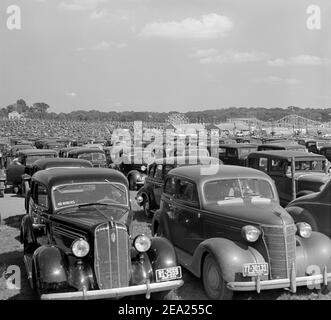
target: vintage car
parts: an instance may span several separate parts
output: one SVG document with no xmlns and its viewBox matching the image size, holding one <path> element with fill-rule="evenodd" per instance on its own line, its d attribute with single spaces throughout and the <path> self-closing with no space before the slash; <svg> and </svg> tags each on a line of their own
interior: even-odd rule
<svg viewBox="0 0 331 320">
<path fill-rule="evenodd" d="M 262 144 L 258 146 L 257 151 L 263 151 L 278 150 L 282 150 L 301 151 L 307 151 L 306 147 L 297 143 L 289 142 L 278 142 L 276 143 L 268 143 Z"/>
<path fill-rule="evenodd" d="M 145 294 L 147 298 L 153 293 L 164 293 L 182 285 L 181 268 L 177 264 L 174 248 L 167 239 L 160 237 L 150 238 L 140 233 L 132 240 L 129 233 L 133 213 L 131 209 L 127 178 L 117 170 L 100 168 L 87 168 L 82 172 L 79 168 L 42 170 L 32 176 L 31 189 L 28 194 L 28 213 L 23 217 L 20 229 L 20 238 L 24 248 L 24 261 L 31 286 L 42 299 L 66 300 L 71 299 L 100 299 Z"/>
<path fill-rule="evenodd" d="M 310 195 L 303 196 L 290 202 L 286 208 L 286 209 L 291 215 L 295 221 L 301 221 L 309 223 L 314 231 L 318 231 L 323 233 L 330 237 L 331 237 L 331 179 L 324 187 L 321 191 L 309 194 Z"/>
<path fill-rule="evenodd" d="M 11 162 L 7 167 L 7 184 L 12 185 L 14 193 L 18 194 L 22 192 L 23 178 L 22 176 L 31 168 L 34 162 L 40 159 L 49 158 L 53 158 L 57 157 L 57 152 L 54 150 L 32 149 L 20 150 L 16 155 L 17 157 L 11 161 Z"/>
<path fill-rule="evenodd" d="M 273 151 L 263 151 L 252 153 L 248 156 L 247 166 L 253 168 L 260 170 L 268 174 L 275 181 L 280 199 L 281 204 L 285 206 L 293 199 L 310 193 L 320 191 L 329 180 L 331 178 L 327 173 L 327 159 L 323 156 L 312 153 L 299 151 L 279 150 Z M 292 173 L 292 161 L 293 157 L 295 162 L 293 176 Z M 293 177 L 295 181 L 295 190 L 292 189 L 294 188 Z"/>
<path fill-rule="evenodd" d="M 189 166 L 172 169 L 167 175 L 161 200 L 160 208 L 153 217 L 152 226 L 152 234 L 166 237 L 174 245 L 179 263 L 197 277 L 202 279 L 206 295 L 211 299 L 230 299 L 234 291 L 258 291 L 285 288 L 295 292 L 298 286 L 307 286 L 311 283 L 327 285 L 331 279 L 331 241 L 326 235 L 312 231 L 308 223 L 295 223 L 286 210 L 280 206 L 277 191 L 271 178 L 263 172 L 249 168 L 223 165 L 214 176 L 202 174 L 200 166 Z"/>
<path fill-rule="evenodd" d="M 326 140 L 315 138 L 308 138 L 304 139 L 300 139 L 299 138 L 298 143 L 306 147 L 309 152 L 315 153 L 319 154 L 322 147 L 327 144 L 330 143 L 330 140 Z"/>
<path fill-rule="evenodd" d="M 257 151 L 257 145 L 253 144 L 245 143 L 237 143 L 235 144 L 227 144 L 219 145 L 219 150 L 218 148 L 219 155 L 219 159 L 225 164 L 243 166 L 247 165 L 246 164 L 247 156 L 251 153 Z"/>
<path fill-rule="evenodd" d="M 331 143 L 329 144 L 323 145 L 319 150 L 319 154 L 323 155 L 324 156 L 328 159 L 329 162 L 331 162 Z"/>
<path fill-rule="evenodd" d="M 30 188 L 31 178 L 35 173 L 41 170 L 47 170 L 55 168 L 89 168 L 93 167 L 91 162 L 81 159 L 56 158 L 48 158 L 44 159 L 40 159 L 36 161 L 30 166 L 26 166 L 24 174 L 22 177 L 22 193 L 24 196 Z"/>
<path fill-rule="evenodd" d="M 99 149 L 100 148 L 87 148 L 81 147 L 79 148 L 75 148 L 69 151 L 67 155 L 68 158 L 73 158 L 84 159 L 90 161 L 93 165 L 93 167 L 105 167 L 107 166 L 105 153 L 104 151 Z"/>
<path fill-rule="evenodd" d="M 151 218 L 160 205 L 160 200 L 163 189 L 164 181 L 167 174 L 171 169 L 178 167 L 192 165 L 217 165 L 222 164 L 222 161 L 216 158 L 210 157 L 201 157 L 191 156 L 189 157 L 185 156 L 183 157 L 169 157 L 157 159 L 148 166 L 147 174 L 144 185 L 137 193 L 136 198 L 138 205 L 142 206 L 145 214 L 147 218 Z"/>
<path fill-rule="evenodd" d="M 154 153 L 149 150 L 143 150 L 141 147 L 136 150 L 131 151 L 131 147 L 129 150 L 125 148 L 121 156 L 118 161 L 114 163 L 114 168 L 120 171 L 128 178 L 129 184 L 129 190 L 136 190 L 142 187 L 144 183 L 146 175 L 148 164 L 154 160 Z"/>
</svg>

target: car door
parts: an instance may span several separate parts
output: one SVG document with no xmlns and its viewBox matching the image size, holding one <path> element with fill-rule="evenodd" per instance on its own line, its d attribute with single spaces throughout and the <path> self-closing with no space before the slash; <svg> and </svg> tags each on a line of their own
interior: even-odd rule
<svg viewBox="0 0 331 320">
<path fill-rule="evenodd" d="M 160 203 L 161 196 L 163 191 L 163 180 L 164 174 L 163 176 L 164 165 L 162 164 L 157 164 L 155 167 L 153 178 L 154 197 L 156 206 L 159 207 Z"/>
<path fill-rule="evenodd" d="M 186 179 L 182 178 L 176 180 L 175 212 L 176 220 L 180 233 L 176 234 L 176 238 L 177 242 L 176 246 L 180 248 L 190 254 L 193 254 L 197 246 L 204 240 L 202 232 L 202 227 L 199 200 L 197 189 L 195 183 Z"/>
</svg>

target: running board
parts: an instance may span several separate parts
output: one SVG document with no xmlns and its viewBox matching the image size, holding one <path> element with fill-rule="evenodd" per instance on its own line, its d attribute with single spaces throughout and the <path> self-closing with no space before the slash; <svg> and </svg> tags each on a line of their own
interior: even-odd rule
<svg viewBox="0 0 331 320">
<path fill-rule="evenodd" d="M 24 262 L 28 277 L 28 278 L 31 288 L 33 288 L 32 271 L 32 255 L 24 255 Z"/>
</svg>

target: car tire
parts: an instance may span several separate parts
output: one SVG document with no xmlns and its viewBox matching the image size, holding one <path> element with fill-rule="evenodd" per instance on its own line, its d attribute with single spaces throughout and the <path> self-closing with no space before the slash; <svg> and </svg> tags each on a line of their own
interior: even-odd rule
<svg viewBox="0 0 331 320">
<path fill-rule="evenodd" d="M 152 218 L 153 216 L 153 214 L 150 209 L 150 201 L 148 197 L 149 196 L 144 196 L 143 207 L 144 213 L 147 218 Z"/>
<path fill-rule="evenodd" d="M 212 255 L 208 254 L 204 259 L 202 275 L 202 279 L 205 292 L 208 298 L 214 300 L 231 300 L 233 295 L 233 291 L 229 290 L 227 287 L 227 282 L 223 278 L 221 269 L 219 265 Z"/>
</svg>

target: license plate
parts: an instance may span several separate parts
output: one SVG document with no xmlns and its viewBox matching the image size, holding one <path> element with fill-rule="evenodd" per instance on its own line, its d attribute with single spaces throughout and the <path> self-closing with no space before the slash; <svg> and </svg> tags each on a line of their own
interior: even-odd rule
<svg viewBox="0 0 331 320">
<path fill-rule="evenodd" d="M 252 263 L 248 264 L 244 264 L 243 267 L 243 276 L 257 276 L 268 275 L 268 264 L 266 263 Z"/>
<path fill-rule="evenodd" d="M 171 267 L 167 268 L 159 269 L 156 270 L 156 282 L 171 281 L 169 280 L 181 279 L 182 277 L 182 271 L 180 266 L 175 266 L 177 267 Z"/>
</svg>

